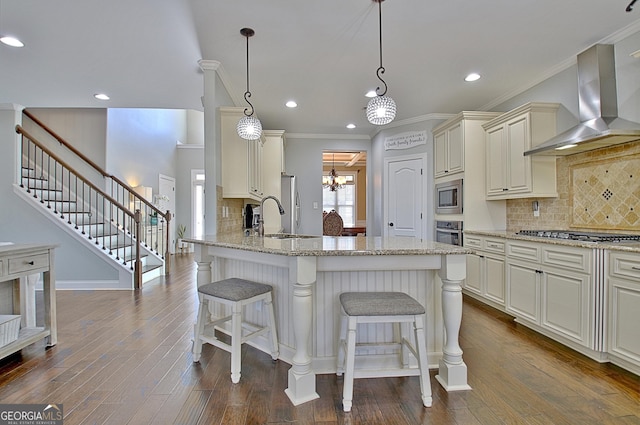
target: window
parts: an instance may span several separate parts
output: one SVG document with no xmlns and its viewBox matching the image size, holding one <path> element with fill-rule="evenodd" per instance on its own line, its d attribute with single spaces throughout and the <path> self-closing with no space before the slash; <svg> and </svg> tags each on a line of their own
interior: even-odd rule
<svg viewBox="0 0 640 425">
<path fill-rule="evenodd" d="M 332 191 L 327 187 L 323 187 L 323 211 L 330 212 L 328 211 L 335 210 L 341 216 L 345 227 L 354 227 L 356 219 L 356 175 L 342 172 L 340 172 L 340 175 L 345 177 L 347 181 L 346 184 L 334 191 Z"/>
<path fill-rule="evenodd" d="M 198 239 L 204 239 L 204 227 L 205 195 L 204 191 L 205 175 L 202 170 L 192 170 L 192 184 L 193 188 L 192 195 L 192 201 L 193 215 L 192 220 L 193 228 L 192 237 Z"/>
</svg>

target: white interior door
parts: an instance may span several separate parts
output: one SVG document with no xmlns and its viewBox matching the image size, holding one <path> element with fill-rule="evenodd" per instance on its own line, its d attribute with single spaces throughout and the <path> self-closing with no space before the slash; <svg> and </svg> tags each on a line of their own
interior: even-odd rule
<svg viewBox="0 0 640 425">
<path fill-rule="evenodd" d="M 423 206 L 424 198 L 423 167 L 424 159 L 420 157 L 399 157 L 386 159 L 385 212 L 385 236 L 391 236 L 412 237 L 421 239 L 424 237 L 423 230 Z"/>
<path fill-rule="evenodd" d="M 175 199 L 175 178 L 159 174 L 159 189 L 158 193 L 162 198 L 163 194 L 168 200 L 165 199 L 159 200 L 158 205 L 162 211 L 166 212 L 168 209 L 171 213 L 171 218 L 169 228 L 169 233 L 168 248 L 170 253 L 175 253 L 175 237 L 175 210 L 176 206 Z"/>
</svg>

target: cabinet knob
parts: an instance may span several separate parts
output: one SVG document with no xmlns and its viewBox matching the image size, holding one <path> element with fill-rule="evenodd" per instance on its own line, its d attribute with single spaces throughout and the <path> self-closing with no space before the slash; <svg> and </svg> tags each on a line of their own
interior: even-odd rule
<svg viewBox="0 0 640 425">
<path fill-rule="evenodd" d="M 31 261 L 30 262 L 29 260 L 28 265 L 32 265 L 33 266 L 35 264 L 33 260 Z"/>
<path fill-rule="evenodd" d="M 392 223 L 391 221 L 389 224 L 390 227 L 393 227 L 394 225 L 393 221 Z"/>
</svg>

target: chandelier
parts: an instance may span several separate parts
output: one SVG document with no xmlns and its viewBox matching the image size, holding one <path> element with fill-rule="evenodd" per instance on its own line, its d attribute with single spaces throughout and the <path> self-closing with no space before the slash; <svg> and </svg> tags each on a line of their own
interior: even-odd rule
<svg viewBox="0 0 640 425">
<path fill-rule="evenodd" d="M 322 183 L 323 187 L 328 189 L 333 192 L 340 188 L 343 188 L 347 181 L 345 176 L 339 176 L 335 170 L 335 153 L 333 156 L 332 168 L 330 172 L 327 176 L 322 176 Z"/>
<path fill-rule="evenodd" d="M 253 116 L 254 112 L 253 105 L 248 101 L 251 96 L 251 93 L 249 89 L 249 38 L 255 34 L 254 30 L 250 28 L 241 28 L 240 33 L 246 38 L 247 72 L 247 89 L 244 95 L 245 101 L 249 104 L 250 112 L 248 107 L 244 109 L 244 114 L 245 116 L 240 119 L 237 125 L 237 130 L 238 134 L 242 139 L 249 140 L 256 140 L 260 138 L 262 131 L 262 126 L 260 120 Z"/>
<path fill-rule="evenodd" d="M 372 0 L 379 4 L 379 37 L 380 65 L 376 72 L 377 77 L 384 85 L 384 91 L 379 94 L 380 87 L 376 87 L 376 96 L 369 101 L 366 110 L 366 115 L 369 122 L 375 125 L 384 125 L 390 123 L 396 117 L 396 103 L 391 97 L 385 96 L 387 89 L 387 85 L 381 76 L 385 71 L 382 60 L 382 15 L 381 4 L 383 0 Z"/>
</svg>

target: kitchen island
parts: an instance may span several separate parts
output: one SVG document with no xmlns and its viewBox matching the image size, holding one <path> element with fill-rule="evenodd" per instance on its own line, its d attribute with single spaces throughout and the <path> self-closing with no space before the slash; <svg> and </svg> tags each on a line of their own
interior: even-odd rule
<svg viewBox="0 0 640 425">
<path fill-rule="evenodd" d="M 346 291 L 402 291 L 412 296 L 426 307 L 427 347 L 430 366 L 440 368 L 436 379 L 448 391 L 469 389 L 466 368 L 458 341 L 462 312 L 462 299 L 461 288 L 466 272 L 466 256 L 471 250 L 451 245 L 408 238 L 301 236 L 286 235 L 246 236 L 239 234 L 211 236 L 203 240 L 185 239 L 185 242 L 194 243 L 198 286 L 230 276 L 253 280 L 273 285 L 281 360 L 291 364 L 286 392 L 294 406 L 318 398 L 315 388 L 315 374 L 335 373 L 340 310 L 338 295 Z M 368 325 L 363 333 L 368 342 L 383 342 L 393 335 L 393 326 L 379 325 Z M 245 311 L 246 320 L 259 325 L 263 324 L 262 312 L 258 308 Z M 254 343 L 257 348 L 268 351 L 267 339 Z"/>
</svg>

